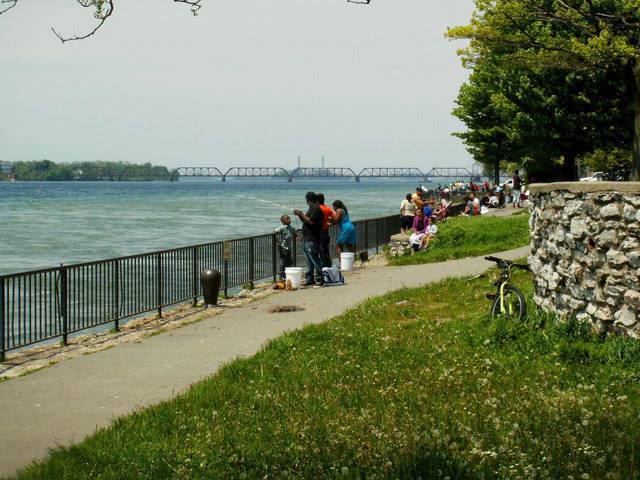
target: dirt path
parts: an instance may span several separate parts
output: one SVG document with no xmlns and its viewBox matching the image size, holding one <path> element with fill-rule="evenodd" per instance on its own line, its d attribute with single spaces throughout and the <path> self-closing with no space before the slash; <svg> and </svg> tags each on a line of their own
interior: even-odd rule
<svg viewBox="0 0 640 480">
<path fill-rule="evenodd" d="M 239 356 L 249 356 L 257 352 L 264 343 L 285 331 L 299 328 L 306 324 L 323 322 L 368 298 L 404 287 L 414 287 L 446 278 L 479 274 L 493 265 L 478 257 L 433 264 L 397 267 L 368 267 L 348 274 L 346 286 L 279 293 L 238 308 L 230 308 L 222 314 L 134 343 L 122 344 L 108 350 L 71 359 L 28 375 L 0 383 L 0 475 L 11 475 L 34 459 L 45 457 L 50 448 L 80 441 L 98 428 L 107 426 L 113 418 L 129 413 L 137 407 L 154 404 L 172 397 L 194 383 L 214 373 L 223 364 Z M 303 306 L 304 311 L 289 313 L 269 313 L 270 308 L 284 305 Z M 524 247 L 497 255 L 512 259 L 526 256 L 530 248 Z"/>
</svg>

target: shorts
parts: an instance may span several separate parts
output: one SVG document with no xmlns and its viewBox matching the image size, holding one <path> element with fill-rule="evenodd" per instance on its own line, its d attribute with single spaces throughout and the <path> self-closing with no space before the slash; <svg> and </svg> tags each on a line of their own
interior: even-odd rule
<svg viewBox="0 0 640 480">
<path fill-rule="evenodd" d="M 401 216 L 401 227 L 404 229 L 411 229 L 413 225 L 414 217 L 415 216 Z"/>
</svg>

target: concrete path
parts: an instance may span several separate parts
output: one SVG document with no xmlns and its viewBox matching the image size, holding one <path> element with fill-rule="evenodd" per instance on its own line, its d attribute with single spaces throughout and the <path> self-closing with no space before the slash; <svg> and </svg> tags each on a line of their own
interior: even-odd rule
<svg viewBox="0 0 640 480">
<path fill-rule="evenodd" d="M 306 324 L 323 322 L 366 299 L 404 287 L 413 287 L 451 277 L 477 275 L 494 265 L 480 257 L 433 264 L 399 267 L 369 267 L 347 274 L 347 285 L 333 288 L 307 289 L 296 292 L 283 292 L 182 328 L 148 338 L 139 343 L 125 344 L 97 353 L 68 360 L 26 376 L 0 383 L 0 475 L 11 475 L 32 461 L 47 456 L 48 449 L 80 441 L 100 427 L 108 426 L 113 418 L 129 413 L 137 407 L 154 404 L 172 397 L 194 383 L 212 374 L 223 364 L 239 356 L 249 356 L 257 352 L 266 341 L 288 330 L 299 328 Z M 272 314 L 267 311 L 275 305 L 297 305 L 305 308 L 303 312 Z M 498 253 L 504 258 L 514 259 L 527 256 L 529 247 Z"/>
</svg>

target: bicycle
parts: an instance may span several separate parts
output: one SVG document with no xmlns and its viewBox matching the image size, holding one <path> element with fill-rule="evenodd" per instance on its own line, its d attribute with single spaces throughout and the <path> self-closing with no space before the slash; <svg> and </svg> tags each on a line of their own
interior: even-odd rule
<svg viewBox="0 0 640 480">
<path fill-rule="evenodd" d="M 501 271 L 500 276 L 494 284 L 497 288 L 496 294 L 487 294 L 487 298 L 494 300 L 491 309 L 491 319 L 504 318 L 508 320 L 515 320 L 522 321 L 526 316 L 526 303 L 525 298 L 520 289 L 510 283 L 512 274 L 512 268 L 519 268 L 525 270 L 530 271 L 529 266 L 515 263 L 511 261 L 498 258 L 493 256 L 489 256 L 484 259 L 494 262 L 500 267 Z"/>
</svg>

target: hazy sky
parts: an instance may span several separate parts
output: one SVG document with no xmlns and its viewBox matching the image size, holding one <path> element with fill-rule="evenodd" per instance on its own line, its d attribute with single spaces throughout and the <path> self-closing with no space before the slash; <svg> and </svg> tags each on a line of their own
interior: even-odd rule
<svg viewBox="0 0 640 480">
<path fill-rule="evenodd" d="M 459 88 L 467 76 L 455 53 L 462 45 L 443 38 L 447 27 L 469 22 L 473 0 L 373 0 L 370 6 L 353 5 L 341 0 L 204 0 L 199 16 L 193 17 L 186 6 L 167 0 L 118 0 L 113 18 L 91 39 L 61 45 L 50 29 L 51 25 L 64 34 L 83 33 L 95 25 L 90 11 L 80 8 L 75 0 L 21 0 L 16 8 L 0 17 L 0 159 L 13 160 L 50 159 L 55 161 L 112 160 L 155 163 L 170 166 L 292 166 L 301 154 L 304 166 L 319 166 L 323 154 L 328 166 L 469 166 L 472 161 L 459 140 L 450 134 L 464 127 L 450 114 Z"/>
</svg>

